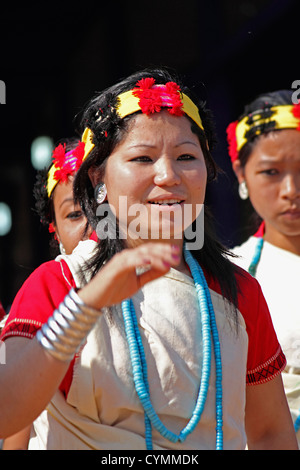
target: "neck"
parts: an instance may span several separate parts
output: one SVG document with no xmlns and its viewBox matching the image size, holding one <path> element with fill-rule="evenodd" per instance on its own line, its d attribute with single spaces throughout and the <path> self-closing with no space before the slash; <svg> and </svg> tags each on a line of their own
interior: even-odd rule
<svg viewBox="0 0 300 470">
<path fill-rule="evenodd" d="M 281 233 L 272 231 L 266 227 L 266 229 L 264 239 L 269 243 L 280 248 L 300 256 L 300 235 L 294 236 L 287 236 Z"/>
</svg>

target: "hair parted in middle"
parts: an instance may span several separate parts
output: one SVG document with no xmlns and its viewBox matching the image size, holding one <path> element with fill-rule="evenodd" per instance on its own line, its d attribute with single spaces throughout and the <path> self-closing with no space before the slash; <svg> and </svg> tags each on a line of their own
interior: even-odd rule
<svg viewBox="0 0 300 470">
<path fill-rule="evenodd" d="M 94 196 L 94 189 L 89 177 L 89 170 L 93 169 L 101 175 L 104 170 L 106 162 L 116 146 L 130 129 L 130 124 L 136 113 L 121 117 L 117 111 L 119 95 L 134 88 L 140 80 L 150 77 L 154 79 L 156 85 L 164 85 L 170 82 L 175 82 L 180 88 L 180 92 L 188 96 L 198 108 L 203 130 L 186 114 L 184 115 L 191 121 L 191 129 L 198 137 L 205 160 L 208 174 L 208 182 L 216 178 L 218 168 L 212 157 L 211 152 L 216 142 L 215 129 L 212 114 L 203 101 L 199 101 L 188 88 L 184 85 L 177 75 L 163 68 L 155 69 L 146 69 L 133 74 L 93 97 L 83 110 L 79 130 L 82 135 L 86 129 L 90 129 L 94 146 L 82 164 L 75 178 L 74 187 L 75 200 L 79 202 L 91 226 L 95 229 L 100 219 L 96 216 L 97 205 Z M 236 299 L 236 285 L 234 275 L 234 267 L 226 257 L 228 252 L 216 239 L 207 207 L 205 207 L 205 236 L 203 248 L 197 253 L 193 253 L 205 270 L 220 282 L 221 289 L 225 296 L 235 303 Z M 92 262 L 93 274 L 97 272 L 105 262 L 109 260 L 116 252 L 120 251 L 125 247 L 124 240 L 111 240 L 107 238 L 99 243 L 99 252 Z"/>
<path fill-rule="evenodd" d="M 75 183 L 75 196 L 81 203 L 86 214 L 95 227 L 97 223 L 95 216 L 95 206 L 92 195 L 94 191 L 92 187 L 85 169 L 92 167 L 96 167 L 100 170 L 105 167 L 105 162 L 115 147 L 121 140 L 128 128 L 130 122 L 135 115 L 134 113 L 122 119 L 117 112 L 117 103 L 119 95 L 134 88 L 137 82 L 142 79 L 148 77 L 154 78 L 157 85 L 175 81 L 180 87 L 181 92 L 184 93 L 191 98 L 198 108 L 205 132 L 201 129 L 191 120 L 192 127 L 192 131 L 198 135 L 203 153 L 206 161 L 209 181 L 215 179 L 218 169 L 211 155 L 211 152 L 216 142 L 215 131 L 212 116 L 210 111 L 206 109 L 204 102 L 198 102 L 197 98 L 181 82 L 177 75 L 172 75 L 167 69 L 147 69 L 140 72 L 135 73 L 93 97 L 83 111 L 79 132 L 82 134 L 87 127 L 92 131 L 92 136 L 94 147 L 87 158 L 83 163 Z"/>
</svg>

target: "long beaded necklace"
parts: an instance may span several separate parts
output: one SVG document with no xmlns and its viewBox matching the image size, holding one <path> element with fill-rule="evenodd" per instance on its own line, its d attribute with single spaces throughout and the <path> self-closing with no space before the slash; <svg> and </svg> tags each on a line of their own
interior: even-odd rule
<svg viewBox="0 0 300 470">
<path fill-rule="evenodd" d="M 248 271 L 254 278 L 256 275 L 257 267 L 260 260 L 264 241 L 263 237 L 258 237 L 258 239 L 255 248 L 254 254 L 248 269 Z M 300 411 L 299 409 L 299 413 L 294 425 L 295 432 L 297 433 L 300 428 Z"/>
<path fill-rule="evenodd" d="M 185 260 L 190 269 L 195 284 L 201 317 L 203 345 L 202 372 L 201 381 L 195 407 L 191 417 L 187 424 L 178 435 L 174 433 L 165 427 L 155 411 L 150 399 L 149 386 L 147 376 L 147 365 L 143 345 L 138 326 L 135 310 L 131 299 L 127 299 L 122 302 L 122 310 L 132 367 L 133 375 L 136 391 L 144 410 L 145 418 L 145 438 L 147 450 L 152 450 L 152 426 L 164 437 L 172 442 L 184 442 L 188 435 L 193 432 L 200 420 L 205 404 L 208 392 L 211 369 L 211 353 L 212 349 L 211 344 L 213 341 L 215 359 L 216 375 L 216 449 L 220 451 L 223 447 L 223 419 L 222 396 L 222 367 L 221 352 L 213 306 L 205 277 L 201 268 L 197 262 L 188 251 L 184 247 L 184 254 Z"/>
</svg>

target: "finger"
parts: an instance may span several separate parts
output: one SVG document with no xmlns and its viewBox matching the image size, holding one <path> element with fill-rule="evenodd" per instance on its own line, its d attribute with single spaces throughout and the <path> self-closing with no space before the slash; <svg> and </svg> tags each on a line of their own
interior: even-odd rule
<svg viewBox="0 0 300 470">
<path fill-rule="evenodd" d="M 175 266 L 179 264 L 181 259 L 180 248 L 176 246 L 168 244 L 161 244 L 149 243 L 140 248 L 140 254 L 143 258 L 144 264 L 151 264 L 155 262 L 160 263 L 171 266 Z"/>
<path fill-rule="evenodd" d="M 179 264 L 181 258 L 178 251 L 177 247 L 175 248 L 169 246 L 167 249 L 164 247 L 157 247 L 157 249 L 153 249 L 152 247 L 149 247 L 150 251 L 148 253 L 148 259 L 144 259 L 144 265 L 136 268 L 136 270 L 138 277 L 138 284 L 141 286 L 165 274 L 169 271 L 170 267 L 174 267 Z"/>
<path fill-rule="evenodd" d="M 180 262 L 181 257 L 180 254 L 180 250 L 175 246 L 164 244 L 148 243 L 137 248 L 122 250 L 115 258 L 115 262 L 121 271 L 130 271 L 137 268 L 149 267 L 152 266 L 158 269 L 166 270 L 166 267 L 177 266 Z"/>
</svg>

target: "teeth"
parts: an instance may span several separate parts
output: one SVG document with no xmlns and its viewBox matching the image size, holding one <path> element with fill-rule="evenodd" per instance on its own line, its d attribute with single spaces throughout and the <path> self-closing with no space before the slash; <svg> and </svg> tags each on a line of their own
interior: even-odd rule
<svg viewBox="0 0 300 470">
<path fill-rule="evenodd" d="M 149 201 L 151 204 L 166 205 L 180 204 L 182 202 L 181 200 L 169 199 L 170 200 L 153 201 Z"/>
</svg>

